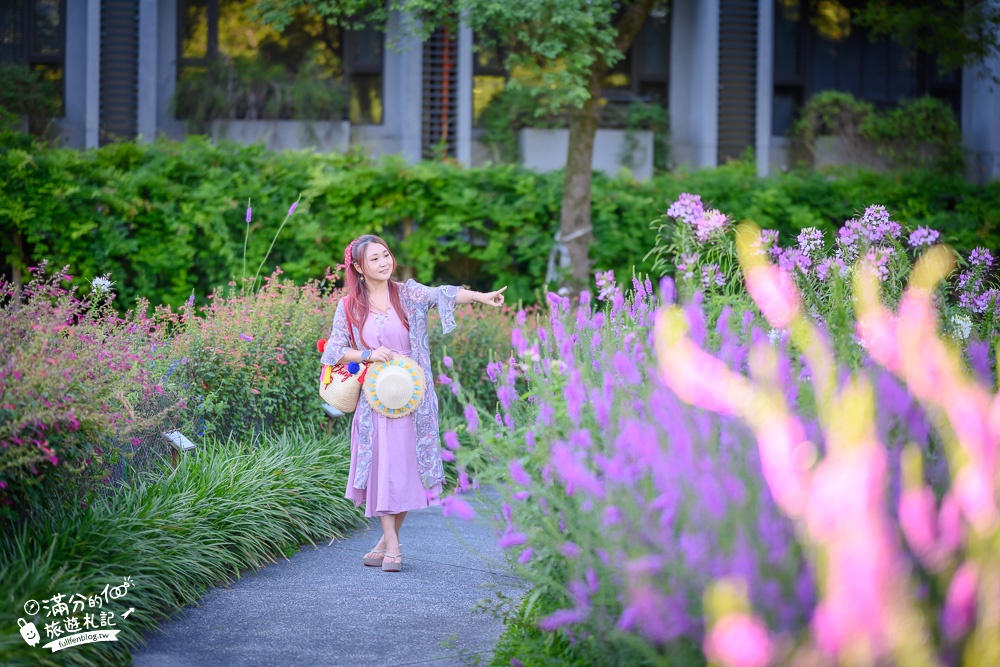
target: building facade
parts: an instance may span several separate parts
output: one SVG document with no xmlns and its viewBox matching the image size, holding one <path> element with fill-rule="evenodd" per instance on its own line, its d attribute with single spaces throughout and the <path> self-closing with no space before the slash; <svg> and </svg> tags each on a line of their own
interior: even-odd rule
<svg viewBox="0 0 1000 667">
<path fill-rule="evenodd" d="M 477 119 L 484 105 L 502 88 L 505 74 L 497 56 L 476 50 L 471 29 L 461 27 L 455 35 L 439 31 L 423 42 L 408 33 L 405 16 L 393 15 L 385 33 L 370 30 L 340 31 L 299 22 L 295 39 L 248 34 L 240 19 L 251 0 L 7 0 L 0 14 L 0 61 L 27 63 L 63 85 L 63 116 L 59 122 L 63 145 L 88 148 L 119 139 L 184 138 L 189 128 L 174 107 L 174 92 L 187 73 L 208 67 L 221 54 L 233 55 L 247 39 L 268 41 L 253 46 L 287 59 L 308 48 L 313 59 L 329 64 L 349 89 L 340 145 L 363 146 L 374 155 L 397 154 L 412 162 L 444 150 L 466 165 L 482 164 L 492 156 L 478 139 Z M 787 0 L 671 0 L 669 14 L 652 18 L 628 54 L 608 79 L 605 96 L 612 100 L 639 99 L 665 105 L 669 109 L 671 164 L 710 168 L 753 149 L 760 175 L 787 167 L 787 131 L 799 107 L 815 92 L 831 89 L 848 91 L 879 106 L 890 106 L 902 98 L 930 94 L 949 101 L 960 119 L 971 180 L 982 181 L 1000 178 L 1000 92 L 991 89 L 988 71 L 1000 72 L 1000 57 L 978 68 L 942 75 L 929 57 L 916 55 L 887 40 L 872 42 L 859 32 L 845 35 L 825 33 L 793 10 Z"/>
</svg>

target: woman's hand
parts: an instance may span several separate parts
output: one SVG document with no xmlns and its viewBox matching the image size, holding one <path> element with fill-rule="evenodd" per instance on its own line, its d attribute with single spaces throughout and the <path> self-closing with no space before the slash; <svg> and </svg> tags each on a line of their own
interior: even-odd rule
<svg viewBox="0 0 1000 667">
<path fill-rule="evenodd" d="M 369 358 L 368 362 L 388 362 L 393 358 L 394 354 L 389 348 L 382 346 L 373 351 Z"/>
<path fill-rule="evenodd" d="M 502 288 L 492 292 L 482 294 L 479 300 L 480 303 L 494 307 L 501 307 L 504 303 L 504 297 L 502 293 L 507 289 L 507 285 Z"/>
</svg>

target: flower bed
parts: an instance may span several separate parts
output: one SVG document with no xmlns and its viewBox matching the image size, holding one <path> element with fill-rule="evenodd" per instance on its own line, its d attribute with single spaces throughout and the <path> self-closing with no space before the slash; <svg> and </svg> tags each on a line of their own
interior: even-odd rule
<svg viewBox="0 0 1000 667">
<path fill-rule="evenodd" d="M 905 231 L 877 206 L 844 227 L 827 253 L 816 233 L 804 230 L 796 246 L 780 248 L 773 236 L 744 225 L 735 234 L 725 216 L 705 210 L 697 198 L 685 196 L 671 208 L 661 257 L 681 267 L 677 285 L 665 278 L 656 294 L 648 281 L 636 279 L 627 297 L 607 274 L 599 278 L 603 306 L 584 297 L 577 303 L 549 294 L 549 320 L 523 317 L 512 335 L 513 358 L 490 368 L 500 404 L 495 414 L 467 406 L 468 422 L 444 439 L 458 456 L 460 490 L 495 481 L 505 490 L 496 517 L 499 543 L 534 588 L 519 608 L 506 610 L 508 630 L 493 663 L 657 664 L 691 659 L 725 665 L 869 664 L 906 655 L 929 664 L 969 656 L 975 665 L 1000 652 L 1000 621 L 994 613 L 1000 579 L 1000 532 L 996 374 L 996 290 L 990 285 L 990 253 L 977 249 L 955 270 L 955 255 L 941 246 L 927 248 L 932 232 Z M 458 494 L 445 499 L 446 512 L 468 517 L 468 504 Z M 958 315 L 970 319 L 969 331 L 952 325 Z"/>
</svg>

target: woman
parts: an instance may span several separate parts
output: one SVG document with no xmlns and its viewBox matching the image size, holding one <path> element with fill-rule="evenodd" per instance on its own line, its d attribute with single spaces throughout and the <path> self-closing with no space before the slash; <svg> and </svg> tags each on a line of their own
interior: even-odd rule
<svg viewBox="0 0 1000 667">
<path fill-rule="evenodd" d="M 396 354 L 411 357 L 419 364 L 429 382 L 422 402 L 411 415 L 390 419 L 373 410 L 364 397 L 360 397 L 351 427 L 351 463 L 345 496 L 360 506 L 364 503 L 366 517 L 378 516 L 383 533 L 381 540 L 363 558 L 364 565 L 381 566 L 384 571 L 400 571 L 403 563 L 398 533 L 408 511 L 439 504 L 444 477 L 438 427 L 438 401 L 433 389 L 427 330 L 428 309 L 437 306 L 445 334 L 455 328 L 454 309 L 457 304 L 481 303 L 495 307 L 503 306 L 506 287 L 486 294 L 452 286 L 428 287 L 410 279 L 405 284 L 390 280 L 397 264 L 384 239 L 364 234 L 345 248 L 346 293 L 337 306 L 331 334 L 321 359 L 323 364 L 372 363 L 389 361 Z"/>
</svg>

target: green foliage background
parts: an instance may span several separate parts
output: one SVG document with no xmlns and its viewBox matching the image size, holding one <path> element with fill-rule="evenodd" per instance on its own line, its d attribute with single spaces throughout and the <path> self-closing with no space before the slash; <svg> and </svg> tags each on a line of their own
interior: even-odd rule
<svg viewBox="0 0 1000 667">
<path fill-rule="evenodd" d="M 259 264 L 289 205 L 303 192 L 302 202 L 278 239 L 262 273 L 267 275 L 277 264 L 296 283 L 325 276 L 327 267 L 341 263 L 344 245 L 363 232 L 380 233 L 392 242 L 403 271 L 426 283 L 454 282 L 480 289 L 509 284 L 509 299 L 532 301 L 542 283 L 559 218 L 562 173 L 538 174 L 510 164 L 470 169 L 445 162 L 406 163 L 396 157 L 373 161 L 360 154 L 268 153 L 262 146 L 214 145 L 196 137 L 182 143 L 116 144 L 89 151 L 43 148 L 24 143 L 0 149 L 0 271 L 22 274 L 45 257 L 57 265 L 69 264 L 85 293 L 92 278 L 110 272 L 125 308 L 142 295 L 154 303 L 180 305 L 193 292 L 201 304 L 212 289 L 242 274 L 246 203 L 250 197 L 254 212 L 247 255 L 248 272 Z M 902 224 L 932 226 L 961 251 L 978 245 L 1000 248 L 1000 182 L 980 188 L 956 176 L 923 171 L 883 175 L 860 173 L 836 175 L 792 172 L 758 180 L 751 164 L 736 162 L 710 171 L 670 173 L 643 183 L 594 175 L 592 257 L 595 269 L 616 269 L 621 279 L 652 268 L 652 259 L 643 259 L 656 240 L 650 225 L 681 192 L 692 192 L 739 220 L 748 219 L 790 235 L 809 225 L 831 230 L 872 203 L 883 203 Z"/>
</svg>

